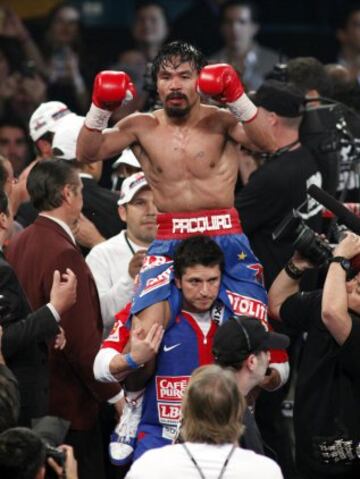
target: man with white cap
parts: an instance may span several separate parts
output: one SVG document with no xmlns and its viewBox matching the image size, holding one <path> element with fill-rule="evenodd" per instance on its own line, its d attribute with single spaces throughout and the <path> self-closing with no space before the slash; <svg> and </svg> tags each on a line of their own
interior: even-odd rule
<svg viewBox="0 0 360 479">
<path fill-rule="evenodd" d="M 111 191 L 106 188 L 102 187 L 98 184 L 102 174 L 102 162 L 98 162 L 88 165 L 77 163 L 83 185 L 83 195 L 84 203 L 82 212 L 85 217 L 95 225 L 97 232 L 87 221 L 85 226 L 80 219 L 80 231 L 75 233 L 78 241 L 83 247 L 83 254 L 86 255 L 93 246 L 117 234 L 124 228 L 124 224 L 119 217 L 117 210 L 117 206 L 118 194 Z M 52 141 L 52 153 L 53 157 L 69 161 L 76 162 L 76 143 L 79 132 L 84 122 L 84 117 L 76 115 L 71 115 L 57 128 Z M 87 231 L 82 231 L 84 225 Z"/>
<path fill-rule="evenodd" d="M 130 148 L 126 148 L 121 154 L 117 160 L 113 163 L 112 167 L 113 171 L 112 178 L 112 189 L 116 191 L 121 190 L 121 184 L 123 179 L 128 177 L 135 173 L 141 171 L 141 166 L 136 157 Z"/>
<path fill-rule="evenodd" d="M 37 151 L 37 160 L 51 159 L 52 155 L 52 150 L 51 152 L 53 138 L 57 127 L 61 125 L 66 118 L 66 122 L 70 117 L 76 117 L 75 113 L 70 111 L 66 104 L 58 101 L 50 101 L 41 104 L 33 113 L 29 121 L 29 132 Z"/>
<path fill-rule="evenodd" d="M 30 136 L 34 144 L 36 151 L 36 158 L 28 167 L 19 180 L 24 184 L 25 190 L 26 179 L 32 167 L 37 161 L 41 161 L 52 158 L 52 142 L 56 128 L 69 118 L 77 115 L 70 111 L 66 104 L 58 101 L 43 102 L 32 114 L 29 121 L 29 130 Z M 33 223 L 37 216 L 38 212 L 32 205 L 30 201 L 26 201 L 20 205 L 15 219 L 25 227 Z M 28 195 L 25 192 L 25 197 Z"/>
<path fill-rule="evenodd" d="M 92 272 L 96 283 L 100 299 L 101 309 L 104 326 L 104 338 L 108 335 L 114 323 L 115 314 L 121 310 L 131 300 L 134 287 L 134 281 L 141 267 L 143 259 L 150 244 L 154 240 L 156 232 L 156 218 L 157 210 L 154 204 L 152 192 L 142 172 L 138 172 L 130 176 L 123 181 L 119 202 L 118 212 L 121 219 L 127 224 L 127 228 L 108 240 L 94 247 L 86 257 L 86 261 Z"/>
</svg>

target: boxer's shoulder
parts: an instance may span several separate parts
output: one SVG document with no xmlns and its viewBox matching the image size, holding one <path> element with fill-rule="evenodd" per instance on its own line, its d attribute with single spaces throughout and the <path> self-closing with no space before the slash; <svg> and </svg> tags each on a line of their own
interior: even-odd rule
<svg viewBox="0 0 360 479">
<path fill-rule="evenodd" d="M 201 105 L 201 116 L 202 120 L 209 124 L 212 127 L 218 126 L 219 127 L 226 128 L 236 121 L 236 120 L 229 110 L 225 108 L 221 108 L 217 106 L 209 105 Z"/>
<path fill-rule="evenodd" d="M 129 128 L 134 129 L 138 129 L 138 130 L 147 128 L 157 126 L 159 122 L 158 118 L 152 113 L 148 113 L 136 112 L 127 116 L 116 124 L 116 127 L 120 129 Z"/>
</svg>

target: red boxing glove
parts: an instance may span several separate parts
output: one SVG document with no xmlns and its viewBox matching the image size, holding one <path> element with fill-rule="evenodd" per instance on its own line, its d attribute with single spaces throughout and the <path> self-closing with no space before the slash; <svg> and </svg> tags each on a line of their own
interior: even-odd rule
<svg viewBox="0 0 360 479">
<path fill-rule="evenodd" d="M 231 103 L 240 98 L 244 92 L 244 88 L 236 72 L 232 66 L 227 64 L 206 65 L 200 72 L 198 82 L 198 87 L 201 94 L 213 97 L 218 100 L 225 103 Z"/>
<path fill-rule="evenodd" d="M 92 101 L 98 107 L 102 109 L 112 111 L 121 106 L 124 100 L 130 101 L 136 96 L 135 88 L 128 74 L 124 72 L 110 71 L 103 71 L 96 75 L 94 83 Z"/>
<path fill-rule="evenodd" d="M 198 80 L 198 89 L 199 93 L 209 96 L 220 102 L 228 104 L 230 110 L 241 122 L 250 122 L 257 116 L 257 108 L 244 92 L 244 88 L 236 72 L 232 66 L 227 64 L 206 65 L 200 72 Z"/>
<path fill-rule="evenodd" d="M 135 97 L 136 93 L 135 87 L 130 78 L 125 72 L 109 71 L 103 71 L 96 75 L 93 89 L 92 104 L 90 109 L 86 116 L 85 125 L 88 129 L 100 131 L 104 130 L 107 126 L 110 116 L 115 109 L 130 101 Z"/>
</svg>

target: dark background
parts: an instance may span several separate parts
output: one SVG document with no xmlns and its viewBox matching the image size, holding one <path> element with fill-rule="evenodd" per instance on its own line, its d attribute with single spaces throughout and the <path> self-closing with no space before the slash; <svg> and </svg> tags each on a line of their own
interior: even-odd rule
<svg viewBox="0 0 360 479">
<path fill-rule="evenodd" d="M 257 0 L 259 10 L 261 27 L 258 37 L 259 43 L 274 48 L 288 57 L 303 56 L 314 56 L 325 63 L 335 61 L 337 50 L 337 45 L 335 33 L 338 20 L 348 5 L 355 3 L 345 0 L 295 0 L 291 1 L 281 0 L 276 1 L 266 0 Z M 127 49 L 130 45 L 130 36 L 128 28 L 132 21 L 136 0 L 74 0 L 73 3 L 81 9 L 87 41 L 96 54 L 101 51 L 101 61 L 99 66 L 108 65 L 119 51 Z M 159 0 L 167 9 L 171 22 L 200 0 Z M 27 18 L 26 22 L 35 38 L 42 34 L 43 18 Z M 15 7 L 23 2 L 14 0 L 11 2 Z M 211 35 L 211 32 L 204 32 L 204 35 Z M 21 7 L 15 9 L 20 13 Z"/>
</svg>

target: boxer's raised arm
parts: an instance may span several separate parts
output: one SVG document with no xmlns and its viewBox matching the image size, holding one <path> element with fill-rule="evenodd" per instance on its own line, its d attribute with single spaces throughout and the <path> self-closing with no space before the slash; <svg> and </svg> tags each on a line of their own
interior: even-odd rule
<svg viewBox="0 0 360 479">
<path fill-rule="evenodd" d="M 247 136 L 251 143 L 255 144 L 258 148 L 264 151 L 275 151 L 277 147 L 263 112 L 256 107 L 246 94 L 240 79 L 237 73 L 231 65 L 225 64 L 206 65 L 200 72 L 198 82 L 198 88 L 201 93 L 227 105 L 229 109 L 236 118 L 241 123 L 230 128 L 228 132 L 229 136 L 235 141 L 242 144 L 246 141 L 244 134 Z"/>
<path fill-rule="evenodd" d="M 134 132 L 130 121 L 130 117 L 127 117 L 113 128 L 101 132 L 96 130 L 90 130 L 85 126 L 82 127 L 77 142 L 77 150 L 76 157 L 78 161 L 88 163 L 107 159 L 115 156 L 121 153 L 121 151 L 137 141 L 136 136 Z"/>
<path fill-rule="evenodd" d="M 258 150 L 268 152 L 275 152 L 278 148 L 276 141 L 266 119 L 264 112 L 260 108 L 256 117 L 251 122 L 245 123 L 237 123 L 234 127 L 230 129 L 228 133 L 231 138 L 238 143 L 252 150 Z"/>
<path fill-rule="evenodd" d="M 108 123 L 113 111 L 125 103 L 132 100 L 136 94 L 134 86 L 129 76 L 125 72 L 103 71 L 98 74 L 95 78 L 92 99 L 92 103 L 89 111 L 86 116 L 85 122 L 78 138 L 77 147 L 77 160 L 84 162 L 89 162 L 103 160 L 119 153 L 125 148 L 136 141 L 136 137 L 132 130 L 132 123 L 131 118 L 127 118 L 117 124 L 115 128 L 106 131 Z"/>
</svg>

